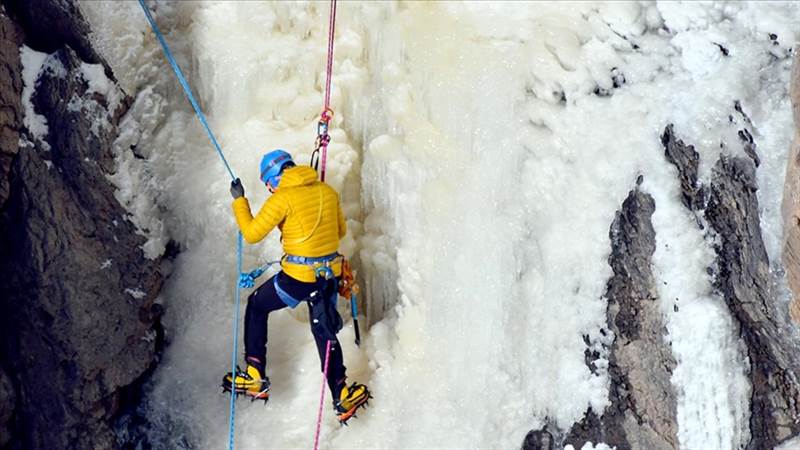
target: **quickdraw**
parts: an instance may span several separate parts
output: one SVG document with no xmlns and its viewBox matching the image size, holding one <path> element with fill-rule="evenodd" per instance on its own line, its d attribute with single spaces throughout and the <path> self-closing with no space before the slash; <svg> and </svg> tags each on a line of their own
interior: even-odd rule
<svg viewBox="0 0 800 450">
<path fill-rule="evenodd" d="M 327 107 L 322 112 L 317 127 L 317 136 L 315 142 L 315 148 L 312 153 L 310 166 L 319 171 L 320 156 L 322 152 L 323 166 L 321 174 L 321 180 L 324 181 L 325 171 L 325 162 L 327 151 L 327 147 L 330 142 L 330 136 L 328 132 L 330 123 L 333 117 L 334 111 Z"/>
</svg>

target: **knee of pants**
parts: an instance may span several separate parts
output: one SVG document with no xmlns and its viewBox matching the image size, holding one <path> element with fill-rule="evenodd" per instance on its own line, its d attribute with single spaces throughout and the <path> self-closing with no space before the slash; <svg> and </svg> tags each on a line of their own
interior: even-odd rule
<svg viewBox="0 0 800 450">
<path fill-rule="evenodd" d="M 257 291 L 253 291 L 247 298 L 247 306 L 250 307 L 255 307 L 255 295 Z"/>
</svg>

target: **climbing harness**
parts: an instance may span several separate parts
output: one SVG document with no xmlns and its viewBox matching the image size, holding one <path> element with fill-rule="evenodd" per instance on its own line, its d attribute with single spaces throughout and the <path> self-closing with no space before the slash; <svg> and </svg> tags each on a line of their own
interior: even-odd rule
<svg viewBox="0 0 800 450">
<path fill-rule="evenodd" d="M 283 302 L 292 308 L 296 307 L 301 302 L 315 296 L 318 294 L 322 295 L 323 285 L 322 281 L 330 280 L 335 278 L 332 267 L 333 263 L 338 259 L 345 259 L 342 255 L 337 252 L 332 254 L 319 257 L 305 257 L 293 255 L 284 255 L 282 260 L 292 264 L 305 265 L 314 270 L 317 281 L 320 286 L 318 290 L 314 292 L 307 299 L 298 299 L 294 297 L 280 287 L 277 277 L 273 277 L 273 283 L 277 293 Z M 329 299 L 334 305 L 336 302 L 336 297 Z"/>
<path fill-rule="evenodd" d="M 333 277 L 333 273 L 330 267 L 338 258 L 345 258 L 340 254 L 337 252 L 331 254 L 319 257 L 306 257 L 286 254 L 283 259 L 288 263 L 306 265 L 310 266 L 317 272 L 320 267 L 323 267 L 327 269 L 325 278 L 329 279 Z M 319 273 L 317 273 L 318 277 Z"/>
<path fill-rule="evenodd" d="M 144 1 L 138 1 L 165 55 L 195 112 L 198 119 L 200 121 L 232 180 L 237 180 L 223 153 L 221 147 L 211 129 L 183 73 L 172 54 L 164 37 Z M 238 327 L 240 312 L 240 288 L 238 282 L 235 289 L 235 308 L 233 326 L 233 340 L 231 360 L 232 373 L 236 374 L 236 356 L 238 352 Z M 229 418 L 229 449 L 233 450 L 235 437 L 235 395 L 231 395 Z M 242 274 L 243 237 L 240 231 L 237 241 L 237 274 Z"/>
</svg>

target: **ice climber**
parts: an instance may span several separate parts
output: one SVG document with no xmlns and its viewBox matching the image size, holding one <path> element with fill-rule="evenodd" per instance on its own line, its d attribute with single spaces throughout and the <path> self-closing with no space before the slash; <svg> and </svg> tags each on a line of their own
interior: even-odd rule
<svg viewBox="0 0 800 450">
<path fill-rule="evenodd" d="M 342 320 L 335 308 L 343 258 L 338 252 L 339 242 L 346 232 L 346 225 L 337 192 L 324 182 L 318 181 L 316 171 L 311 167 L 295 165 L 290 154 L 282 150 L 274 150 L 263 156 L 260 166 L 260 178 L 271 194 L 254 218 L 240 179 L 233 180 L 230 190 L 233 197 L 233 211 L 239 228 L 246 242 L 253 244 L 262 240 L 277 226 L 280 231 L 284 254 L 281 260 L 281 271 L 260 286 L 249 295 L 245 315 L 245 344 L 246 370 L 238 369 L 234 378 L 230 372 L 223 379 L 223 388 L 248 395 L 255 399 L 268 399 L 270 382 L 265 373 L 267 350 L 267 325 L 269 313 L 288 307 L 293 308 L 303 301 L 309 306 L 311 329 L 324 368 L 327 340 L 331 341 L 328 364 L 327 383 L 332 395 L 335 411 L 340 421 L 345 421 L 370 398 L 366 385 L 356 383 L 346 386 L 346 374 L 341 349 L 336 334 L 342 327 Z"/>
</svg>

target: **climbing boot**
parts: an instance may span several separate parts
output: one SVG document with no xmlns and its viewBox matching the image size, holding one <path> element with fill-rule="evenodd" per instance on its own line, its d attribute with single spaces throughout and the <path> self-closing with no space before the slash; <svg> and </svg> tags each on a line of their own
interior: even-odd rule
<svg viewBox="0 0 800 450">
<path fill-rule="evenodd" d="M 244 372 L 237 366 L 235 377 L 229 372 L 223 378 L 222 385 L 224 392 L 229 392 L 233 391 L 236 395 L 243 394 L 249 396 L 253 400 L 257 399 L 266 401 L 269 397 L 270 380 L 263 374 L 263 370 L 255 365 L 248 363 L 246 370 Z"/>
<path fill-rule="evenodd" d="M 334 406 L 339 422 L 346 425 L 347 420 L 354 416 L 356 411 L 361 407 L 367 404 L 372 397 L 366 385 L 353 382 L 349 387 L 345 385 L 342 388 L 338 400 L 334 401 Z"/>
</svg>

